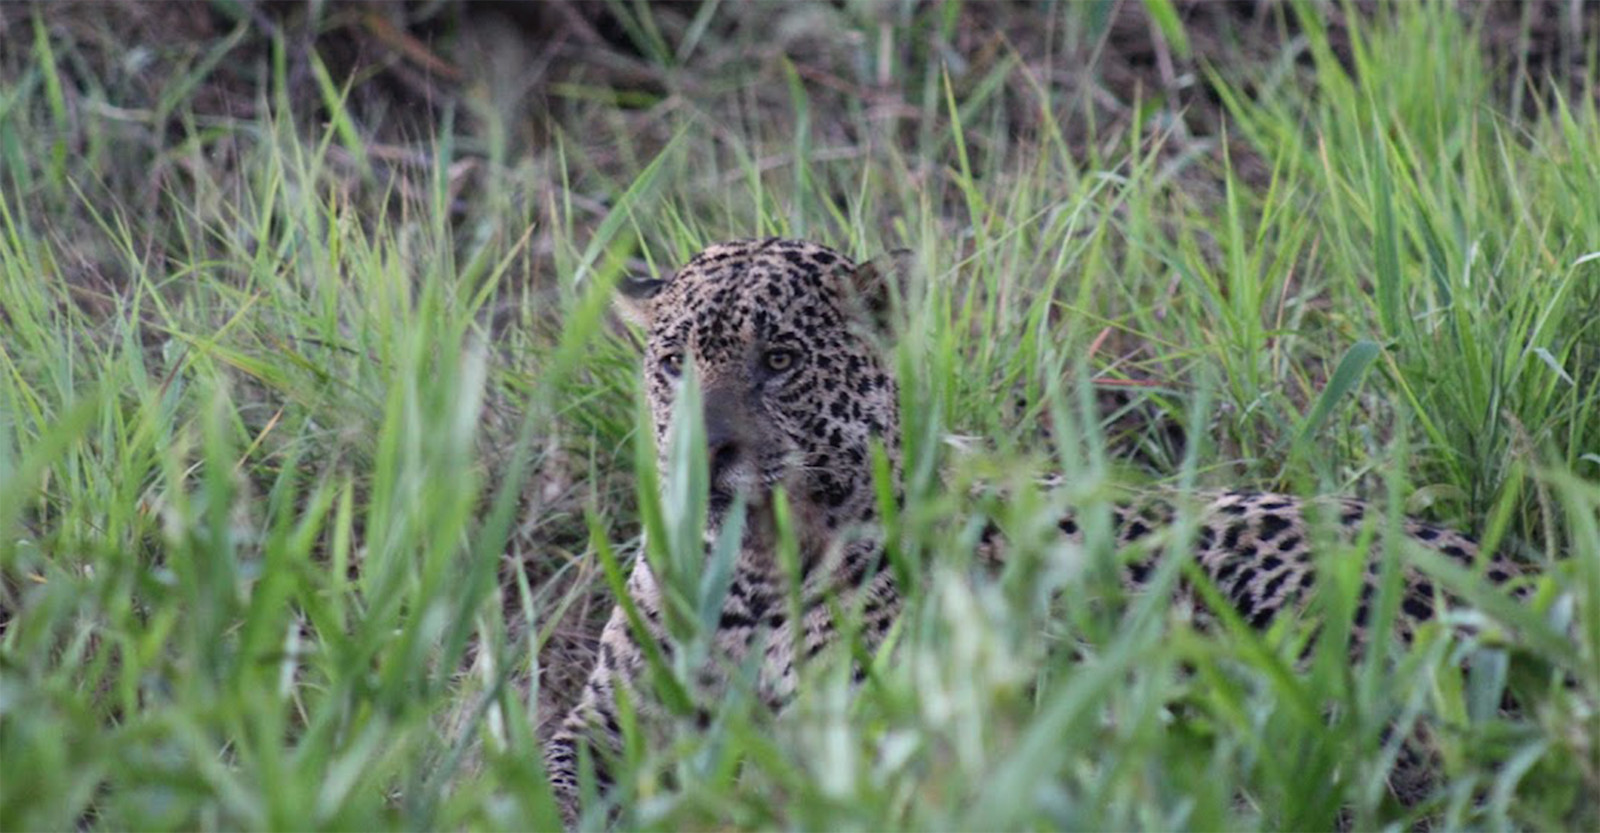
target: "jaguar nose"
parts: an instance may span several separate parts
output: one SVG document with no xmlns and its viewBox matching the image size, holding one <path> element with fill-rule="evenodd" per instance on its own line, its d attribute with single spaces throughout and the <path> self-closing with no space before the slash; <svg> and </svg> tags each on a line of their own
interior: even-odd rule
<svg viewBox="0 0 1600 833">
<path fill-rule="evenodd" d="M 724 413 L 708 410 L 705 417 L 708 471 L 713 492 L 727 490 L 722 485 L 728 472 L 740 463 L 743 453 L 743 443 L 731 420 Z"/>
<path fill-rule="evenodd" d="M 714 485 L 719 482 L 723 474 L 734 467 L 738 463 L 740 456 L 739 446 L 736 441 L 730 439 L 723 442 L 713 444 L 708 447 L 708 461 L 711 481 Z"/>
</svg>

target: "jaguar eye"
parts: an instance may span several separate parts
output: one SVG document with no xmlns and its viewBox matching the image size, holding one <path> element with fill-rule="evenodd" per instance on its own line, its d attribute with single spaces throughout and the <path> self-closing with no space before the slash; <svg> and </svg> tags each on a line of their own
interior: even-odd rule
<svg viewBox="0 0 1600 833">
<path fill-rule="evenodd" d="M 794 366 L 796 358 L 794 351 L 779 349 L 767 351 L 764 355 L 763 360 L 765 366 L 769 371 L 777 373 L 785 372 Z"/>
<path fill-rule="evenodd" d="M 677 377 L 681 375 L 683 364 L 683 354 L 680 352 L 672 352 L 661 357 L 660 361 L 660 365 L 665 372 L 672 377 Z"/>
</svg>

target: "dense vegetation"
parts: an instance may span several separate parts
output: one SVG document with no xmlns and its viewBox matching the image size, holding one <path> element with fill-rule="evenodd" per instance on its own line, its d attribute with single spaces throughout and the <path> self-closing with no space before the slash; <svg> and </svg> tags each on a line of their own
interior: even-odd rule
<svg viewBox="0 0 1600 833">
<path fill-rule="evenodd" d="M 776 718 L 735 694 L 704 728 L 690 715 L 635 727 L 617 796 L 622 827 L 783 827 L 816 829 L 1251 828 L 1399 827 L 1426 813 L 1447 827 L 1600 828 L 1600 37 L 1591 16 L 1410 4 L 1370 12 L 1299 2 L 1235 30 L 1207 11 L 1156 0 L 1108 16 L 1108 4 L 615 4 L 548 22 L 533 46 L 462 4 L 417 25 L 333 3 L 292 24 L 253 3 L 214 2 L 215 32 L 181 39 L 155 6 L 122 20 L 105 7 L 0 9 L 0 828 L 535 828 L 555 826 L 537 738 L 586 670 L 588 647 L 657 494 L 635 486 L 643 461 L 633 335 L 606 312 L 612 285 L 629 270 L 663 271 L 716 239 L 774 234 L 811 238 L 860 256 L 908 246 L 919 263 L 895 345 L 906 415 L 906 503 L 890 523 L 911 604 L 895 642 L 860 688 L 848 685 L 848 650 L 818 661 L 799 705 Z M 1262 635 L 1230 621 L 1201 632 L 1167 592 L 1121 594 L 1104 528 L 1079 550 L 1050 535 L 1063 499 L 1091 512 L 1130 487 L 1232 485 L 1351 495 L 1463 528 L 1545 570 L 1528 606 L 1371 531 L 1388 566 L 1419 569 L 1486 611 L 1347 659 L 1358 560 L 1331 549 L 1311 611 Z M 1398 808 L 1383 787 L 1404 731 L 1429 723 L 1442 770 L 1435 802 Z M 970 563 L 987 512 L 1014 535 L 1012 563 L 996 577 Z M 1133 12 L 1149 66 L 1118 63 Z M 1028 484 L 1038 471 L 1064 471 L 1068 488 L 1044 495 Z M 972 497 L 980 481 L 1016 490 L 1003 505 Z M 1549 31 L 1566 63 L 1529 59 Z M 1156 581 L 1169 591 L 1186 565 L 1173 557 Z M 1132 394 L 1112 414 L 1095 390 Z"/>
</svg>

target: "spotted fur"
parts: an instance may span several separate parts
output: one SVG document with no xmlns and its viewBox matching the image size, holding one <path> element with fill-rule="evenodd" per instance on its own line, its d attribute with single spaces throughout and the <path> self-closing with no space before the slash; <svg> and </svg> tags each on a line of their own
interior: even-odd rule
<svg viewBox="0 0 1600 833">
<path fill-rule="evenodd" d="M 1343 545 L 1353 545 L 1369 523 L 1377 525 L 1370 533 L 1379 537 L 1383 517 L 1369 517 L 1369 506 L 1352 499 L 1325 498 L 1310 502 L 1284 494 L 1233 490 L 1199 497 L 1193 550 L 1197 565 L 1243 620 L 1255 627 L 1267 627 L 1278 613 L 1306 599 L 1317 578 L 1313 541 L 1333 541 Z M 1169 528 L 1175 517 L 1174 501 L 1148 497 L 1113 508 L 1111 522 L 1119 548 L 1129 548 Z M 1433 618 L 1440 600 L 1447 601 L 1439 588 L 1412 567 L 1402 568 L 1402 594 L 1395 634 L 1409 644 L 1417 624 Z M 1399 531 L 1412 541 L 1441 554 L 1465 568 L 1478 570 L 1478 543 L 1458 531 L 1404 517 Z M 1369 558 L 1363 568 L 1362 585 L 1354 613 L 1352 639 L 1358 649 L 1368 642 L 1367 628 L 1379 582 L 1381 561 Z M 1151 547 L 1147 553 L 1127 563 L 1123 582 L 1131 589 L 1139 589 L 1152 574 L 1161 548 Z M 1516 562 L 1496 556 L 1482 567 L 1491 582 L 1502 585 L 1525 572 Z M 1004 560 L 1005 541 L 993 526 L 980 543 L 980 557 L 997 564 Z M 1057 524 L 1066 539 L 1082 544 L 1083 534 L 1077 518 L 1069 512 Z M 1512 594 L 1524 598 L 1527 587 L 1514 585 Z M 1179 592 L 1191 596 L 1194 589 L 1184 583 Z"/>
<path fill-rule="evenodd" d="M 663 465 L 676 394 L 690 356 L 700 377 L 711 479 L 707 543 L 715 538 L 734 495 L 744 493 L 751 511 L 715 637 L 716 655 L 698 675 L 703 695 L 714 696 L 727 668 L 740 667 L 755 649 L 763 652 L 756 690 L 775 709 L 794 695 L 796 650 L 812 656 L 833 641 L 834 627 L 827 599 L 847 602 L 862 611 L 868 640 L 882 636 L 899 610 L 899 596 L 872 540 L 850 536 L 876 517 L 870 466 L 872 442 L 883 442 L 898 468 L 897 389 L 882 361 L 870 327 L 857 326 L 880 315 L 888 301 L 875 266 L 858 266 L 828 248 L 784 240 L 727 242 L 704 250 L 665 281 L 638 281 L 625 286 L 619 305 L 624 316 L 646 327 L 645 382 Z M 613 611 L 601 635 L 599 660 L 575 706 L 546 747 L 546 765 L 569 826 L 576 816 L 578 745 L 587 743 L 601 788 L 609 783 L 607 760 L 620 750 L 620 729 L 614 709 L 619 686 L 643 716 L 655 708 L 632 688 L 646 661 L 621 607 Z M 773 554 L 767 500 L 780 482 L 789 497 L 800 551 L 803 608 L 798 640 L 787 609 L 788 587 Z M 653 640 L 668 649 L 656 576 L 642 558 L 629 577 L 628 590 Z"/>
<path fill-rule="evenodd" d="M 797 662 L 829 645 L 835 634 L 828 597 L 865 612 L 864 637 L 870 644 L 889 630 L 901 601 L 871 534 L 877 507 L 872 481 L 871 446 L 880 441 L 899 475 L 897 390 L 877 338 L 891 292 L 886 269 L 875 263 L 859 265 L 825 246 L 770 238 L 710 246 L 667 279 L 629 282 L 618 302 L 623 314 L 648 332 L 643 371 L 658 445 L 665 463 L 672 413 L 686 366 L 692 361 L 700 378 L 711 481 L 711 510 L 706 543 L 715 538 L 734 495 L 743 494 L 752 508 L 714 641 L 716 654 L 697 675 L 703 694 L 714 696 L 731 669 L 762 651 L 756 690 L 775 709 L 794 695 Z M 1258 627 L 1304 597 L 1315 578 L 1308 515 L 1324 517 L 1349 540 L 1366 520 L 1362 503 L 1329 501 L 1326 511 L 1308 513 L 1301 499 L 1277 494 L 1229 492 L 1212 497 L 1201 513 L 1194 548 L 1199 566 L 1245 619 Z M 608 762 L 621 748 L 616 707 L 618 688 L 646 718 L 655 709 L 632 687 L 646 663 L 621 607 L 613 611 L 601 637 L 599 659 L 578 702 L 546 747 L 546 763 L 568 824 L 576 818 L 579 748 L 587 744 L 602 790 L 609 784 Z M 780 483 L 789 497 L 801 551 L 802 621 L 789 620 L 785 575 L 775 561 L 767 502 Z M 648 564 L 640 558 L 627 585 L 651 638 L 668 651 L 659 588 Z M 1148 501 L 1117 509 L 1114 521 L 1121 543 L 1131 544 L 1171 522 L 1170 505 Z M 1467 565 L 1479 558 L 1474 542 L 1458 533 L 1408 519 L 1402 531 L 1414 541 Z M 1400 629 L 1407 638 L 1415 622 L 1431 617 L 1441 597 L 1422 576 L 1407 573 Z M 1370 567 L 1356 622 L 1364 626 L 1376 578 L 1376 561 Z M 1129 585 L 1141 584 L 1153 566 L 1148 558 L 1128 565 Z M 1487 572 L 1497 582 L 1517 574 L 1514 564 L 1495 558 Z M 989 535 L 982 553 L 996 560 L 1004 555 L 1001 536 Z M 1081 539 L 1076 518 L 1067 515 L 1059 522 L 1064 536 Z"/>
</svg>

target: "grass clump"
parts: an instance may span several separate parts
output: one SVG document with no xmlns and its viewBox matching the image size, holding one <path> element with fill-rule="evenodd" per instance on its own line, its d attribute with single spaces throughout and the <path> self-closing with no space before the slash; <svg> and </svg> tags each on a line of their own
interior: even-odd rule
<svg viewBox="0 0 1600 833">
<path fill-rule="evenodd" d="M 616 12 L 666 91 L 643 101 L 570 81 L 548 146 L 521 156 L 493 93 L 465 99 L 422 139 L 378 141 L 345 80 L 314 58 L 303 80 L 283 40 L 253 55 L 255 106 L 219 117 L 198 98 L 251 32 L 241 21 L 184 69 L 155 114 L 130 114 L 114 73 L 88 84 L 86 37 L 33 18 L 0 97 L 0 816 L 6 828 L 552 828 L 557 818 L 539 761 L 539 734 L 585 672 L 583 648 L 646 524 L 662 557 L 697 564 L 690 507 L 643 486 L 633 337 L 606 315 L 611 286 L 629 269 L 669 269 L 705 244 L 740 235 L 804 235 L 863 256 L 908 246 L 920 264 L 893 352 L 903 385 L 907 500 L 892 520 L 909 605 L 888 652 L 825 655 L 792 711 L 773 717 L 736 689 L 703 727 L 692 715 L 633 723 L 613 803 L 622 827 L 986 828 L 1299 828 L 1404 826 L 1426 813 L 1446 826 L 1595 828 L 1600 818 L 1600 450 L 1600 121 L 1593 77 L 1518 109 L 1503 105 L 1492 59 L 1468 45 L 1474 22 L 1437 3 L 1356 19 L 1347 61 L 1308 5 L 1291 13 L 1297 37 L 1272 72 L 1208 66 L 1227 133 L 1198 137 L 1159 93 L 1106 120 L 1095 97 L 1042 73 L 1062 55 L 1094 55 L 1109 31 L 1088 5 L 1054 10 L 1037 28 L 1045 53 L 963 42 L 961 5 L 832 19 L 839 66 L 773 57 L 743 87 L 694 84 L 754 37 L 707 6 L 682 32 L 645 4 Z M 1103 509 L 1126 486 L 1247 487 L 1364 495 L 1392 519 L 1414 512 L 1467 529 L 1544 569 L 1527 605 L 1375 534 L 1388 564 L 1422 570 L 1493 617 L 1428 625 L 1412 645 L 1382 643 L 1352 665 L 1346 645 L 1360 565 L 1332 550 L 1309 619 L 1259 633 L 1230 620 L 1203 632 L 1171 597 L 1185 559 L 1166 558 L 1151 594 L 1124 596 Z M 1399 808 L 1384 789 L 1404 732 L 1424 720 L 1441 760 L 1432 802 Z M 970 546 L 991 515 L 1017 543 L 998 576 L 975 568 Z M 1065 548 L 1049 533 L 1067 501 L 1089 520 L 1086 547 Z M 830 89 L 872 82 L 884 106 L 838 106 Z M 1098 412 L 1090 385 L 1133 393 L 1118 420 Z M 1050 468 L 1069 475 L 1060 493 L 1039 493 L 1025 473 Z M 1011 486 L 1004 504 L 969 496 L 970 483 Z M 680 588 L 705 609 L 717 582 Z M 794 17 L 782 36 L 803 43 L 809 19 Z M 685 615 L 682 641 L 704 638 L 702 622 Z M 666 666 L 661 692 L 693 687 Z M 851 660 L 871 667 L 866 684 L 849 685 Z"/>
</svg>

